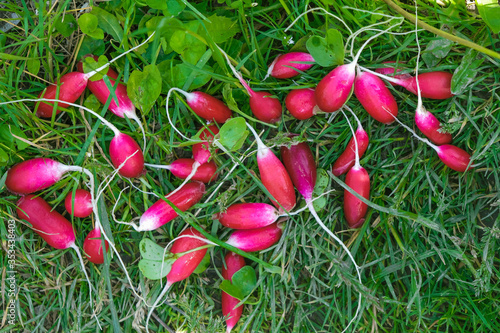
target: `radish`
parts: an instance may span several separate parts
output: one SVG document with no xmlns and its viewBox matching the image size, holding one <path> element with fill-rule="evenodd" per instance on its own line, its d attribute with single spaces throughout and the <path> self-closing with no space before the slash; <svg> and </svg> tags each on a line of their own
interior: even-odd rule
<svg viewBox="0 0 500 333">
<path fill-rule="evenodd" d="M 172 208 L 171 204 L 173 205 L 183 212 L 189 209 L 199 201 L 205 192 L 205 185 L 197 181 L 196 181 L 183 185 L 183 186 L 165 196 L 168 202 L 162 198 L 155 203 L 150 207 L 146 211 L 140 218 L 139 222 L 139 226 L 129 222 L 115 221 L 118 223 L 131 225 L 137 231 L 152 231 L 171 221 L 178 216 L 177 212 Z"/>
<path fill-rule="evenodd" d="M 222 291 L 221 296 L 222 313 L 225 318 L 226 323 L 227 327 L 226 333 L 230 333 L 239 320 L 242 314 L 243 310 L 243 305 L 237 306 L 240 302 L 238 299 Z M 223 266 L 222 271 L 222 275 L 224 279 L 232 282 L 232 278 L 234 274 L 246 265 L 244 258 L 241 256 L 232 252 L 228 252 L 224 258 L 226 266 Z"/>
<path fill-rule="evenodd" d="M 314 115 L 321 111 L 317 105 L 314 95 L 314 89 L 308 88 L 302 89 L 296 89 L 289 92 L 285 100 L 285 104 L 287 109 L 294 118 L 301 120 L 305 120 L 310 118 Z"/>
<path fill-rule="evenodd" d="M 236 71 L 236 70 L 231 63 L 226 53 L 219 47 L 220 52 L 223 54 L 227 61 L 228 65 L 236 78 L 238 79 L 248 93 L 250 97 L 249 101 L 251 110 L 254 115 L 260 120 L 267 123 L 275 123 L 281 120 L 282 108 L 280 101 L 276 98 L 274 98 L 272 94 L 268 92 L 262 91 L 257 92 L 251 89 L 240 73 Z"/>
<path fill-rule="evenodd" d="M 418 94 L 419 90 L 422 96 L 423 97 L 433 99 L 447 99 L 453 97 L 453 94 L 451 92 L 451 82 L 453 74 L 447 72 L 439 71 L 417 74 L 418 78 L 419 84 L 417 84 L 417 78 L 413 77 L 402 80 L 400 85 L 402 86 L 414 94 Z M 420 89 L 417 87 L 420 86 Z"/>
<path fill-rule="evenodd" d="M 149 311 L 146 321 L 146 331 L 149 332 L 148 325 L 150 317 L 160 300 L 161 300 L 173 283 L 181 281 L 189 277 L 195 270 L 204 258 L 208 249 L 203 247 L 208 243 L 202 240 L 206 238 L 198 231 L 191 227 L 178 234 L 180 235 L 174 242 L 169 252 L 171 253 L 180 255 L 172 265 L 170 270 L 166 276 L 167 281 L 163 289 Z M 193 236 L 191 237 L 182 237 L 184 236 Z"/>
<path fill-rule="evenodd" d="M 381 79 L 371 73 L 365 72 L 361 72 L 358 67 L 358 72 L 354 84 L 354 93 L 367 112 L 376 120 L 385 124 L 389 124 L 393 122 L 393 118 L 397 116 L 398 112 L 398 106 L 394 97 Z"/>
<path fill-rule="evenodd" d="M 74 171 L 85 172 L 93 181 L 93 175 L 87 169 L 77 166 L 69 166 L 48 158 L 35 158 L 20 163 L 11 168 L 7 173 L 5 185 L 9 191 L 15 194 L 22 195 L 28 194 L 48 188 L 58 182 L 66 172 Z"/>
<path fill-rule="evenodd" d="M 292 144 L 290 148 L 283 146 L 281 148 L 281 152 L 284 163 L 293 181 L 295 186 L 304 198 L 306 202 L 306 206 L 314 217 L 319 225 L 337 242 L 339 243 L 346 252 L 354 265 L 358 276 L 359 282 L 362 283 L 360 269 L 348 248 L 322 221 L 319 217 L 313 205 L 313 198 L 312 198 L 316 181 L 317 172 L 314 157 L 307 143 L 300 143 L 296 144 Z M 347 327 L 344 331 L 349 327 L 356 318 L 361 306 L 361 293 L 359 293 L 358 307 L 355 316 L 349 323 Z M 292 134 L 291 136 L 296 136 Z M 295 214 L 299 212 L 294 212 Z"/>
<path fill-rule="evenodd" d="M 360 121 L 353 113 L 358 124 L 358 127 L 355 134 L 355 138 L 353 137 L 350 139 L 345 150 L 344 151 L 335 162 L 332 167 L 332 173 L 337 177 L 345 173 L 350 170 L 355 163 L 355 139 L 358 145 L 359 159 L 364 154 L 368 146 L 369 142 L 369 138 L 367 132 L 363 128 Z"/>
<path fill-rule="evenodd" d="M 154 31 L 144 42 L 128 50 L 111 60 L 106 64 L 95 70 L 86 74 L 78 72 L 72 72 L 62 76 L 58 85 L 51 85 L 39 94 L 39 99 L 44 102 L 58 102 L 58 106 L 56 110 L 56 114 L 61 112 L 62 108 L 66 108 L 77 100 L 82 94 L 87 86 L 90 77 L 106 68 L 112 63 L 122 57 L 145 44 L 154 36 Z M 42 103 L 37 107 L 36 116 L 44 118 L 49 118 L 53 115 L 54 106 L 46 103 Z M 21 102 L 19 101 L 12 101 L 9 103 L 16 102 Z M 44 100 L 40 99 L 43 95 Z"/>
<path fill-rule="evenodd" d="M 169 165 L 158 165 L 150 164 L 146 163 L 145 165 L 149 167 L 160 168 L 170 170 L 174 176 L 183 179 L 187 179 L 192 173 L 194 166 L 197 162 L 193 159 L 184 158 L 182 159 L 178 159 L 173 162 Z M 208 183 L 216 180 L 218 175 L 216 173 L 217 169 L 217 165 L 212 161 L 199 165 L 193 176 L 189 179 L 200 181 L 204 183 Z"/>
<path fill-rule="evenodd" d="M 116 168 L 124 162 L 127 161 L 119 170 L 120 174 L 125 177 L 132 178 L 139 177 L 144 172 L 144 158 L 141 149 L 135 140 L 127 134 L 122 133 L 113 125 L 101 116 L 90 109 L 80 105 L 68 102 L 67 104 L 84 110 L 92 114 L 113 131 L 115 135 L 113 139 L 111 140 L 109 148 L 111 159 L 115 168 Z M 62 102 L 59 100 L 41 98 L 43 99 L 25 99 L 0 103 L 0 105 L 29 101 L 39 101 Z"/>
<path fill-rule="evenodd" d="M 201 140 L 205 140 L 203 142 L 194 144 L 192 147 L 192 152 L 194 160 L 199 163 L 199 165 L 206 163 L 211 158 L 211 154 L 209 148 L 213 141 L 214 135 L 217 135 L 219 132 L 219 128 L 214 125 L 208 125 L 202 132 L 199 136 Z M 214 151 L 217 152 L 218 148 Z"/>
<path fill-rule="evenodd" d="M 396 74 L 401 71 L 403 70 L 401 69 L 396 69 L 388 66 L 388 67 L 377 68 L 375 71 L 380 74 L 385 75 L 392 77 L 397 80 L 403 80 L 408 79 L 413 77 L 409 74 Z M 383 62 L 383 64 L 397 64 L 397 62 L 395 61 L 385 61 L 387 62 Z M 393 82 L 390 82 L 391 85 L 395 86 L 399 84 L 397 84 Z"/>
<path fill-rule="evenodd" d="M 51 246 L 57 249 L 66 249 L 71 248 L 75 250 L 79 259 L 85 276 L 89 285 L 89 290 L 90 298 L 92 301 L 92 286 L 86 271 L 81 254 L 75 243 L 75 235 L 72 224 L 60 214 L 52 209 L 48 203 L 43 199 L 30 194 L 19 199 L 17 203 L 17 214 L 19 218 L 27 221 L 31 224 L 32 230 L 45 240 Z M 91 307 L 93 306 L 91 301 Z"/>
<path fill-rule="evenodd" d="M 315 97 L 318 107 L 325 112 L 333 112 L 338 110 L 347 102 L 352 90 L 356 73 L 356 66 L 363 50 L 370 41 L 384 33 L 399 25 L 398 23 L 385 30 L 376 34 L 368 39 L 361 47 L 351 63 L 337 67 L 325 76 L 318 84 L 315 90 Z"/>
<path fill-rule="evenodd" d="M 87 236 L 84 241 L 83 245 L 83 249 L 87 259 L 95 264 L 104 264 L 104 252 L 102 246 L 101 234 L 101 230 L 97 225 Z M 106 251 L 107 252 L 109 248 L 109 242 L 106 240 L 104 240 Z"/>
<path fill-rule="evenodd" d="M 91 215 L 93 211 L 92 199 L 91 194 L 87 191 L 83 189 L 77 189 L 74 193 L 74 195 L 72 190 L 66 197 L 65 200 L 65 207 L 69 214 L 79 218 L 83 218 L 87 217 Z"/>
<path fill-rule="evenodd" d="M 314 65 L 314 59 L 309 53 L 301 52 L 292 52 L 283 54 L 276 57 L 276 58 L 269 67 L 268 72 L 265 79 L 270 75 L 273 77 L 280 79 L 285 79 L 290 78 L 296 76 L 301 73 L 298 71 L 306 71 Z"/>
<path fill-rule="evenodd" d="M 127 91 L 127 87 L 121 83 L 116 84 L 116 80 L 119 76 L 113 69 L 109 68 L 107 74 L 115 91 L 116 100 L 112 98 L 108 108 L 115 115 L 122 118 L 126 117 L 135 120 L 143 134 L 144 145 L 143 149 L 145 149 L 145 132 L 141 122 L 135 111 L 135 106 L 128 96 Z M 111 95 L 111 93 L 103 79 L 95 81 L 89 80 L 87 86 L 92 93 L 102 104 L 106 104 Z M 82 61 L 78 62 L 77 67 L 78 71 L 84 73 Z M 97 61 L 99 57 L 92 55 L 87 55 L 83 58 L 90 57 Z"/>
<path fill-rule="evenodd" d="M 263 203 L 241 203 L 239 204 L 233 204 L 224 211 L 214 215 L 212 219 L 217 219 L 223 225 L 229 228 L 236 229 L 252 229 L 264 227 L 275 222 L 279 217 L 280 215 L 276 208 L 270 205 Z"/>
<path fill-rule="evenodd" d="M 266 146 L 264 144 L 253 128 L 253 127 L 248 124 L 247 125 L 254 135 L 258 146 L 257 157 L 257 161 L 261 180 L 264 186 L 275 200 L 271 202 L 281 211 L 282 209 L 289 211 L 295 206 L 296 202 L 295 193 L 293 185 L 289 175 L 283 164 L 270 149 Z"/>
<path fill-rule="evenodd" d="M 251 229 L 237 230 L 232 233 L 226 242 L 228 244 L 246 252 L 252 252 L 264 250 L 270 247 L 278 242 L 282 235 L 284 224 L 283 222 L 277 222 L 261 228 Z"/>
</svg>

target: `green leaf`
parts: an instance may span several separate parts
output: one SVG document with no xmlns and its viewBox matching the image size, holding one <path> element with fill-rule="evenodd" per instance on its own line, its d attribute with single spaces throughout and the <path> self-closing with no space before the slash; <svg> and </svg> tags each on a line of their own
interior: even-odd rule
<svg viewBox="0 0 500 333">
<path fill-rule="evenodd" d="M 136 70 L 131 73 L 127 86 L 127 93 L 134 104 L 139 107 L 144 114 L 147 114 L 154 104 L 161 93 L 162 85 L 162 80 L 161 75 L 156 65 L 152 64 L 145 67 L 143 72 Z"/>
<path fill-rule="evenodd" d="M 99 113 L 101 109 L 102 105 L 95 95 L 94 94 L 90 94 L 86 99 L 84 102 L 84 106 L 94 111 Z"/>
<path fill-rule="evenodd" d="M 227 83 L 223 86 L 223 97 L 226 104 L 230 110 L 237 112 L 241 112 L 232 94 L 231 84 Z"/>
<path fill-rule="evenodd" d="M 98 28 L 98 18 L 94 15 L 89 13 L 85 13 L 78 19 L 78 23 L 82 32 L 87 35 L 96 39 L 103 39 L 104 37 L 104 32 L 102 29 Z"/>
<path fill-rule="evenodd" d="M 2 166 L 7 164 L 9 160 L 9 156 L 8 155 L 4 150 L 0 148 L 0 165 L 2 165 Z"/>
<path fill-rule="evenodd" d="M 249 133 L 247 130 L 246 123 L 245 119 L 241 117 L 234 117 L 236 118 L 229 119 L 221 128 L 219 133 L 220 137 L 220 143 L 225 147 L 231 151 L 239 150 L 242 146 Z"/>
<path fill-rule="evenodd" d="M 193 36 L 190 32 L 197 33 L 200 26 L 199 22 L 192 21 L 185 24 L 185 29 L 180 30 L 176 30 L 172 35 L 169 41 L 170 45 L 175 52 L 181 55 L 183 59 L 187 62 L 195 65 L 201 57 L 202 57 L 206 50 L 206 45 L 197 38 Z"/>
<path fill-rule="evenodd" d="M 22 130 L 12 125 L 11 124 L 10 129 L 11 133 L 16 136 L 25 139 L 27 139 L 27 137 Z M 25 149 L 30 146 L 29 145 L 29 144 L 23 141 L 13 137 L 14 140 L 17 146 L 19 152 L 20 151 Z"/>
<path fill-rule="evenodd" d="M 37 75 L 40 69 L 41 65 L 40 60 L 36 59 L 31 59 L 27 61 L 27 66 L 28 72 L 29 72 L 34 75 Z"/>
<path fill-rule="evenodd" d="M 19 56 L 14 55 L 7 53 L 0 53 L 0 60 L 30 60 L 31 58 Z"/>
<path fill-rule="evenodd" d="M 451 91 L 453 95 L 458 95 L 462 94 L 465 90 L 474 80 L 478 72 L 477 70 L 484 60 L 478 53 L 478 52 L 472 49 L 468 49 L 460 64 L 456 69 L 452 77 L 451 87 Z"/>
<path fill-rule="evenodd" d="M 166 10 L 167 8 L 167 2 L 163 0 L 147 0 L 146 2 L 148 6 L 154 9 L 162 10 Z"/>
<path fill-rule="evenodd" d="M 194 271 L 193 273 L 197 274 L 201 274 L 202 273 L 209 267 L 210 263 L 210 253 L 211 252 L 207 251 L 203 259 Z"/>
<path fill-rule="evenodd" d="M 326 33 L 326 37 L 313 36 L 307 40 L 306 45 L 307 49 L 314 59 L 320 66 L 324 67 L 328 67 L 336 65 L 342 65 L 344 60 L 344 48 L 342 36 L 338 30 L 334 29 L 329 29 Z"/>
<path fill-rule="evenodd" d="M 422 53 L 422 58 L 426 64 L 428 68 L 433 68 L 438 64 L 441 59 L 445 58 L 453 46 L 454 42 L 444 38 L 438 38 L 428 43 L 426 49 Z"/>
<path fill-rule="evenodd" d="M 14 147 L 14 139 L 11 134 L 10 131 L 9 127 L 7 124 L 3 124 L 1 125 L 0 126 L 0 142 L 11 149 L 15 148 Z"/>
<path fill-rule="evenodd" d="M 139 263 L 139 268 L 145 277 L 149 279 L 154 280 L 160 279 L 167 275 L 170 271 L 172 265 L 176 259 L 170 252 L 166 251 L 164 256 L 164 248 L 158 245 L 154 242 L 147 238 L 140 241 L 139 247 L 142 258 Z"/>
<path fill-rule="evenodd" d="M 76 20 L 73 15 L 66 13 L 63 18 L 62 16 L 58 18 L 54 24 L 54 27 L 57 32 L 61 33 L 64 37 L 68 37 L 77 29 L 78 25 Z"/>
<path fill-rule="evenodd" d="M 167 8 L 164 12 L 166 16 L 177 16 L 185 9 L 186 5 L 182 0 L 167 0 L 166 2 Z"/>
<path fill-rule="evenodd" d="M 476 0 L 476 4 L 480 15 L 485 22 L 495 34 L 500 33 L 500 5 L 497 0 Z"/>
<path fill-rule="evenodd" d="M 329 185 L 330 181 L 330 177 L 328 175 L 327 171 L 323 169 L 317 169 L 317 178 L 313 194 L 313 198 L 316 198 L 325 192 L 325 191 Z M 326 195 L 322 197 L 317 199 L 313 201 L 313 205 L 315 210 L 318 211 L 322 210 L 326 205 L 327 204 L 327 200 Z"/>
<path fill-rule="evenodd" d="M 250 266 L 245 266 L 238 270 L 232 277 L 232 283 L 228 280 L 224 280 L 219 286 L 223 291 L 232 296 L 240 300 L 240 301 L 249 296 L 256 286 L 256 274 L 254 269 Z"/>
<path fill-rule="evenodd" d="M 82 62 L 84 73 L 88 73 L 97 69 L 108 63 L 108 60 L 106 56 L 103 55 L 99 56 L 98 61 L 94 61 L 93 57 L 86 57 Z M 108 72 L 108 68 L 106 68 L 90 77 L 91 82 L 92 81 L 97 81 L 102 79 L 104 75 Z"/>
<path fill-rule="evenodd" d="M 105 52 L 105 46 L 104 41 L 99 39 L 95 39 L 89 36 L 85 36 L 78 54 L 77 59 L 81 59 L 83 56 L 88 54 L 101 55 Z"/>
<path fill-rule="evenodd" d="M 121 41 L 123 38 L 124 33 L 119 21 L 116 16 L 98 7 L 94 6 L 92 10 L 92 14 L 96 16 L 98 20 L 98 27 L 105 31 L 105 32 L 109 34 L 116 40 Z"/>
<path fill-rule="evenodd" d="M 238 33 L 240 29 L 237 21 L 234 21 L 224 16 L 218 16 L 215 14 L 208 18 L 212 23 L 206 22 L 205 24 L 207 32 L 215 43 L 222 43 L 228 40 Z"/>
<path fill-rule="evenodd" d="M 206 73 L 199 71 L 194 70 L 190 67 L 183 63 L 175 65 L 171 68 L 173 60 L 169 59 L 162 62 L 158 64 L 158 68 L 161 74 L 163 83 L 163 93 L 167 93 L 169 86 L 182 88 L 184 84 L 188 78 L 194 71 L 196 75 L 188 90 L 194 90 L 208 83 L 211 77 L 209 73 L 213 72 L 213 68 L 207 65 L 204 66 L 203 69 Z"/>
</svg>

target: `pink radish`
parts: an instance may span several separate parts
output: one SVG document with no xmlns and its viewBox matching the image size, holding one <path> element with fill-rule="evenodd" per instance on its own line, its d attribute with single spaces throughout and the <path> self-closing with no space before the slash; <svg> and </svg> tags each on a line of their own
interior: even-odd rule
<svg viewBox="0 0 500 333">
<path fill-rule="evenodd" d="M 420 100 L 415 113 L 415 123 L 422 133 L 434 143 L 438 145 L 449 144 L 452 140 L 452 135 L 449 133 L 443 131 L 442 125 L 436 117 L 430 112 L 426 110 L 424 106 L 420 104 L 422 100 Z"/>
<path fill-rule="evenodd" d="M 347 186 L 348 186 L 362 197 L 368 200 L 370 193 L 370 181 L 368 173 L 359 163 L 359 153 L 357 140 L 355 139 L 355 165 L 348 171 L 345 182 Z M 365 221 L 365 218 L 368 206 L 362 201 L 347 190 L 344 190 L 344 213 L 348 223 L 351 228 L 360 228 Z M 346 119 L 351 130 L 355 138 L 355 132 L 354 131 L 346 115 Z"/>
<path fill-rule="evenodd" d="M 215 214 L 213 218 L 218 220 L 223 225 L 229 228 L 236 229 L 252 229 L 264 227 L 275 222 L 279 217 L 280 215 L 276 208 L 270 205 L 263 203 L 242 203 L 238 204 L 234 204 L 229 207 L 223 212 Z"/>
<path fill-rule="evenodd" d="M 154 32 L 142 43 L 128 50 L 111 60 L 106 64 L 95 70 L 86 74 L 78 72 L 73 72 L 63 75 L 60 80 L 59 85 L 51 85 L 41 92 L 38 97 L 42 97 L 44 98 L 43 102 L 58 102 L 58 107 L 56 110 L 56 114 L 60 113 L 63 110 L 60 108 L 66 108 L 77 100 L 84 91 L 87 86 L 90 77 L 106 68 L 113 62 L 145 44 L 154 36 Z M 36 112 L 37 116 L 44 118 L 49 118 L 53 115 L 54 106 L 42 102 L 38 107 Z M 55 100 L 57 96 L 60 97 L 56 100 Z M 18 101 L 9 101 L 12 102 L 20 102 Z"/>
<path fill-rule="evenodd" d="M 325 76 L 318 84 L 315 90 L 315 97 L 318 107 L 325 112 L 333 112 L 338 110 L 347 102 L 352 90 L 356 73 L 356 66 L 363 50 L 370 41 L 400 24 L 396 24 L 385 30 L 376 34 L 368 39 L 361 47 L 351 63 L 337 67 Z"/>
<path fill-rule="evenodd" d="M 146 163 L 145 165 L 151 167 L 157 168 L 166 169 L 172 172 L 172 174 L 178 178 L 187 179 L 192 173 L 195 163 L 198 163 L 193 159 L 184 158 L 182 159 L 178 159 L 173 162 L 169 165 L 155 165 Z M 218 175 L 216 173 L 217 169 L 217 165 L 212 160 L 199 166 L 196 172 L 190 179 L 200 181 L 204 183 L 208 183 L 216 180 Z"/>
<path fill-rule="evenodd" d="M 219 47 L 220 52 L 223 54 L 227 61 L 228 65 L 232 71 L 234 75 L 240 82 L 248 93 L 250 97 L 249 102 L 252 113 L 260 120 L 267 123 L 275 123 L 281 120 L 282 108 L 280 101 L 276 98 L 274 98 L 272 94 L 268 92 L 262 91 L 254 92 L 250 87 L 239 72 L 238 73 L 231 63 L 226 53 Z"/>
<path fill-rule="evenodd" d="M 28 195 L 21 198 L 17 203 L 17 214 L 20 219 L 24 219 L 30 223 L 33 230 L 51 246 L 57 249 L 66 249 L 71 248 L 75 250 L 80 261 L 81 265 L 89 286 L 90 299 L 92 300 L 92 286 L 86 271 L 81 254 L 75 243 L 75 235 L 72 224 L 60 214 L 52 209 L 46 201 L 39 197 L 32 195 Z"/>
<path fill-rule="evenodd" d="M 281 146 L 281 152 L 284 163 L 293 181 L 295 186 L 304 198 L 306 202 L 306 206 L 321 227 L 337 242 L 342 246 L 355 266 L 359 281 L 361 284 L 361 278 L 360 269 L 348 248 L 322 221 L 315 210 L 312 198 L 316 181 L 317 172 L 314 157 L 307 143 L 297 143 L 289 147 Z M 361 292 L 359 295 L 358 307 L 355 316 L 349 323 L 347 327 L 344 331 L 349 327 L 356 318 L 361 306 Z M 295 212 L 292 214 L 296 214 L 299 212 Z"/>
<path fill-rule="evenodd" d="M 353 136 L 349 141 L 345 150 L 344 151 L 335 162 L 332 167 L 332 173 L 337 177 L 349 171 L 355 163 L 355 140 Z M 357 117 L 358 127 L 355 133 L 356 138 L 358 146 L 359 158 L 364 154 L 367 148 L 369 143 L 369 139 L 368 135 L 362 126 Z"/>
<path fill-rule="evenodd" d="M 227 328 L 226 333 L 230 333 L 234 327 L 235 327 L 241 316 L 243 311 L 243 305 L 236 307 L 240 302 L 238 299 L 222 291 L 221 296 L 222 314 L 226 319 Z M 232 282 L 232 278 L 234 274 L 246 265 L 244 258 L 241 256 L 232 252 L 228 252 L 225 257 L 225 263 L 227 267 L 223 266 L 222 271 L 222 275 L 224 279 Z"/>
<path fill-rule="evenodd" d="M 93 211 L 92 198 L 91 194 L 87 191 L 82 189 L 77 189 L 74 193 L 74 195 L 72 190 L 66 197 L 65 200 L 65 207 L 69 214 L 79 218 L 83 218 L 87 217 L 91 215 Z"/>
<path fill-rule="evenodd" d="M 127 87 L 121 83 L 116 84 L 116 80 L 119 76 L 113 69 L 109 68 L 107 74 L 115 91 L 116 100 L 112 98 L 108 108 L 112 113 L 122 118 L 126 117 L 135 121 L 139 126 L 143 134 L 144 143 L 145 141 L 145 136 L 144 129 L 140 120 L 135 111 L 135 106 L 128 96 L 127 91 Z M 106 104 L 111 95 L 111 93 L 103 79 L 95 81 L 89 80 L 87 86 L 92 93 L 102 104 Z M 78 71 L 84 73 L 82 60 L 77 65 Z M 83 58 L 90 57 L 97 61 L 99 57 L 91 55 L 87 55 Z"/>
<path fill-rule="evenodd" d="M 447 99 L 452 97 L 453 95 L 451 92 L 451 82 L 453 74 L 441 71 L 437 71 L 433 72 L 430 72 L 419 74 L 418 75 L 420 90 L 422 97 L 434 99 Z M 414 94 L 418 94 L 419 90 L 417 86 L 416 77 L 412 77 L 403 80 L 400 85 L 406 88 L 406 89 Z"/>
<path fill-rule="evenodd" d="M 95 264 L 104 264 L 104 251 L 102 247 L 101 232 L 100 228 L 96 226 L 87 236 L 84 241 L 83 246 L 83 250 L 89 261 L 93 262 Z M 104 240 L 105 247 L 107 252 L 109 248 L 108 241 Z"/>
<path fill-rule="evenodd" d="M 354 93 L 367 112 L 376 120 L 385 124 L 389 124 L 393 122 L 398 113 L 398 105 L 393 95 L 380 78 L 368 72 L 361 72 L 358 68 L 358 72 L 354 84 Z"/>
<path fill-rule="evenodd" d="M 237 230 L 232 233 L 226 242 L 228 244 L 246 252 L 252 252 L 264 250 L 270 247 L 278 242 L 282 235 L 284 224 L 280 222 L 277 222 L 270 225 L 260 228 L 253 229 Z"/>
<path fill-rule="evenodd" d="M 300 52 L 291 52 L 285 54 L 279 55 L 272 63 L 269 67 L 268 74 L 276 78 L 281 79 L 285 79 L 293 77 L 301 73 L 298 71 L 305 71 L 312 67 L 314 62 L 314 58 L 308 53 Z"/>
<path fill-rule="evenodd" d="M 207 251 L 207 247 L 203 248 L 208 244 L 203 240 L 204 236 L 194 228 L 190 227 L 179 234 L 179 236 L 175 241 L 170 251 L 171 253 L 180 255 L 172 265 L 170 270 L 166 276 L 167 281 L 162 291 L 152 306 L 147 316 L 146 323 L 146 332 L 149 332 L 148 325 L 150 317 L 160 300 L 162 300 L 164 296 L 173 283 L 181 281 L 189 277 L 195 270 L 204 258 Z"/>
<path fill-rule="evenodd" d="M 194 144 L 192 148 L 192 152 L 194 160 L 200 164 L 200 165 L 208 162 L 211 157 L 211 154 L 209 148 L 213 141 L 214 135 L 217 135 L 219 132 L 219 128 L 214 125 L 208 125 L 202 132 L 199 136 L 201 140 L 204 140 L 204 142 Z M 214 151 L 217 152 L 217 149 Z"/>
<path fill-rule="evenodd" d="M 76 166 L 69 166 L 48 158 L 36 158 L 19 163 L 12 168 L 7 172 L 7 176 L 5 183 L 7 189 L 13 193 L 21 195 L 28 194 L 45 189 L 53 185 L 59 181 L 65 173 L 72 171 L 84 172 L 92 179 L 94 178 L 91 172 L 83 168 Z"/>
<path fill-rule="evenodd" d="M 305 120 L 310 118 L 314 115 L 321 111 L 317 105 L 314 95 L 314 89 L 308 88 L 302 89 L 297 89 L 290 91 L 285 100 L 285 104 L 287 109 L 294 118 L 301 120 Z"/>
<path fill-rule="evenodd" d="M 403 80 L 408 79 L 413 77 L 409 74 L 395 74 L 401 71 L 403 70 L 401 69 L 396 69 L 392 67 L 384 67 L 380 68 L 377 68 L 375 71 L 380 74 L 386 75 L 392 77 L 397 80 Z M 395 61 L 385 61 L 387 62 L 383 62 L 383 64 L 397 64 L 397 62 Z M 391 85 L 395 86 L 399 84 L 397 84 L 393 82 L 390 82 Z"/>
<path fill-rule="evenodd" d="M 264 186 L 276 201 L 272 200 L 272 203 L 281 211 L 282 209 L 289 211 L 295 206 L 296 200 L 294 188 L 289 175 L 283 164 L 270 149 L 266 146 L 264 144 L 253 128 L 248 123 L 247 125 L 254 135 L 258 146 L 257 159 L 258 166 L 261 180 Z"/>
<path fill-rule="evenodd" d="M 165 196 L 166 201 L 162 198 L 146 210 L 139 220 L 139 227 L 132 223 L 127 222 L 115 221 L 118 223 L 132 225 L 136 231 L 149 231 L 154 230 L 171 221 L 179 215 L 177 213 L 172 207 L 166 200 L 167 200 L 178 209 L 182 211 L 186 211 L 198 202 L 205 192 L 205 185 L 197 181 L 186 184 Z"/>
</svg>

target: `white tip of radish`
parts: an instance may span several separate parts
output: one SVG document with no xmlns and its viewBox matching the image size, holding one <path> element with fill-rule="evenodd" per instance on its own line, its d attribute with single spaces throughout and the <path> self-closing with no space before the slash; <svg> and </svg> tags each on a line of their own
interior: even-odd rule
<svg viewBox="0 0 500 333">
<path fill-rule="evenodd" d="M 270 65 L 266 75 L 263 80 L 263 81 L 267 79 L 271 74 L 280 55 L 278 55 Z"/>
</svg>

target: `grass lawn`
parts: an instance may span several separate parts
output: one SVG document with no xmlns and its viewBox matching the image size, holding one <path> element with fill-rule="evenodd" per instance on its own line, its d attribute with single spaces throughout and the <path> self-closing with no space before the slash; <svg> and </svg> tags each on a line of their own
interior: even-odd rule
<svg viewBox="0 0 500 333">
<path fill-rule="evenodd" d="M 246 255 L 246 263 L 256 272 L 256 284 L 245 300 L 243 315 L 232 332 L 341 332 L 354 319 L 347 332 L 500 332 L 499 240 L 500 236 L 500 36 L 461 0 L 417 0 L 418 19 L 437 29 L 469 41 L 468 47 L 422 28 L 417 33 L 422 52 L 419 58 L 414 24 L 382 1 L 355 0 L 203 1 L 68 1 L 20 1 L 2 3 L 0 44 L 0 103 L 37 97 L 47 85 L 73 70 L 83 55 L 91 53 L 101 57 L 101 64 L 140 44 L 155 30 L 153 39 L 111 64 L 127 87 L 146 135 L 144 158 L 147 164 L 165 164 L 192 156 L 192 138 L 206 122 L 192 111 L 183 95 L 174 91 L 166 101 L 170 87 L 204 92 L 223 100 L 237 116 L 251 124 L 279 157 L 279 146 L 289 142 L 284 133 L 297 133 L 311 147 L 318 170 L 315 206 L 322 221 L 346 244 L 360 268 L 361 284 L 352 261 L 342 247 L 322 229 L 308 210 L 287 218 L 281 239 L 268 249 Z M 223 246 L 209 247 L 204 263 L 189 278 L 175 283 L 150 317 L 150 332 L 226 332 L 226 326 L 221 309 L 222 265 L 228 247 L 224 242 L 232 232 L 211 216 L 238 202 L 270 202 L 269 194 L 259 179 L 255 139 L 242 125 L 220 139 L 224 149 L 212 154 L 219 171 L 218 179 L 206 185 L 206 195 L 182 216 L 154 231 L 139 232 L 115 220 L 134 222 L 161 197 L 175 189 L 183 182 L 167 170 L 146 167 L 147 172 L 131 180 L 118 175 L 106 184 L 114 170 L 108 147 L 115 134 L 93 115 L 73 106 L 50 118 L 37 118 L 33 101 L 0 105 L 0 231 L 2 248 L 0 332 L 146 332 L 146 316 L 167 281 L 148 279 L 140 269 L 140 240 L 148 239 L 164 248 L 188 226 L 203 227 L 211 240 Z M 433 148 L 415 138 L 397 122 L 382 124 L 371 117 L 353 94 L 348 103 L 370 137 L 369 146 L 359 163 L 369 172 L 371 189 L 365 224 L 350 230 L 343 211 L 345 175 L 334 177 L 331 168 L 353 135 L 342 112 L 320 113 L 306 120 L 297 120 L 285 109 L 284 100 L 291 88 L 314 88 L 337 64 L 350 63 L 368 38 L 396 24 L 390 31 L 370 40 L 360 54 L 359 65 L 375 71 L 385 61 L 398 61 L 401 72 L 413 75 L 418 61 L 420 72 L 441 71 L 454 73 L 452 88 L 456 96 L 442 100 L 423 99 L 424 107 L 433 113 L 453 136 L 453 144 L 471 153 L 474 168 L 461 174 L 442 163 Z M 17 163 L 37 157 L 44 157 L 89 169 L 103 190 L 97 205 L 101 223 L 125 264 L 130 283 L 116 253 L 106 253 L 104 264 L 96 265 L 84 259 L 86 271 L 94 288 L 92 296 L 78 257 L 74 249 L 58 250 L 48 245 L 16 212 L 18 196 L 6 190 L 7 171 Z M 94 228 L 96 217 L 76 218 L 65 212 L 64 199 L 73 189 L 88 188 L 89 177 L 73 171 L 52 186 L 36 193 L 72 223 L 80 252 L 86 235 Z M 246 91 L 234 76 L 216 45 L 226 52 L 253 90 L 272 92 L 284 105 L 281 122 L 266 124 L 253 117 Z M 277 55 L 293 51 L 310 52 L 320 61 L 310 69 L 291 79 L 265 78 L 268 67 Z M 92 109 L 143 146 L 142 131 L 134 120 L 116 117 L 108 109 L 111 97 L 104 106 L 87 90 L 74 102 Z M 413 119 L 418 97 L 403 88 L 386 84 L 399 106 L 398 119 L 422 136 Z M 300 17 L 290 29 L 286 29 L 302 12 L 320 6 L 343 20 L 345 24 L 319 10 Z M 415 2 L 407 0 L 396 3 L 405 11 L 415 14 Z M 306 206 L 302 197 L 297 193 L 297 209 Z M 355 126 L 355 118 L 346 111 L 347 119 Z M 229 140 L 241 140 L 232 150 Z M 469 47 L 486 48 L 487 54 Z"/>
</svg>

